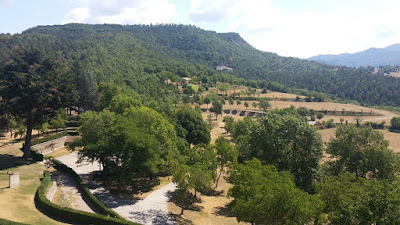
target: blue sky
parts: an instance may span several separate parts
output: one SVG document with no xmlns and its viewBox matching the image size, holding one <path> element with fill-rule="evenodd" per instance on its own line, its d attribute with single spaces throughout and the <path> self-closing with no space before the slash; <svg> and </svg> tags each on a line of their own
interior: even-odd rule
<svg viewBox="0 0 400 225">
<path fill-rule="evenodd" d="M 397 12 L 400 8 L 400 1 L 391 0 L 247 0 L 0 0 L 0 33 L 19 33 L 29 28 L 39 25 L 50 25 L 74 22 L 95 24 L 100 23 L 134 24 L 141 23 L 147 24 L 166 23 L 172 23 L 193 24 L 203 29 L 221 32 L 234 32 L 238 33 L 253 46 L 260 50 L 274 52 L 284 56 L 307 57 L 319 54 L 334 54 L 361 51 L 371 47 L 384 47 L 396 43 L 400 43 L 400 25 Z"/>
</svg>

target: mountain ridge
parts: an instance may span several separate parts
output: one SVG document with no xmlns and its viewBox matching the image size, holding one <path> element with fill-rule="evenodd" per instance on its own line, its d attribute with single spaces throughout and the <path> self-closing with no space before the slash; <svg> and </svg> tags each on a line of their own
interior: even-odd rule
<svg viewBox="0 0 400 225">
<path fill-rule="evenodd" d="M 364 67 L 371 66 L 376 67 L 388 65 L 396 66 L 400 66 L 400 43 L 396 43 L 398 44 L 393 44 L 384 48 L 370 48 L 366 50 L 359 52 L 353 53 L 331 54 L 322 54 L 310 57 L 308 60 L 335 65 L 343 66 L 358 67 L 362 66 Z"/>
<path fill-rule="evenodd" d="M 191 25 L 164 24 L 160 25 L 110 25 L 67 24 L 65 25 L 41 26 L 29 29 L 20 34 L 11 35 L 5 34 L 0 34 L 0 64 L 9 60 L 16 48 L 24 48 L 32 46 L 41 50 L 68 64 L 75 74 L 92 73 L 97 83 L 105 81 L 128 86 L 140 94 L 163 97 L 166 93 L 159 90 L 165 83 L 159 75 L 166 71 L 181 77 L 187 76 L 195 77 L 199 80 L 208 79 L 211 83 L 222 82 L 245 84 L 251 87 L 266 88 L 271 90 L 285 92 L 296 89 L 296 93 L 304 95 L 310 94 L 314 95 L 324 93 L 333 99 L 352 100 L 363 104 L 393 106 L 400 106 L 400 79 L 375 74 L 373 68 L 353 68 L 329 65 L 297 58 L 280 56 L 275 53 L 260 51 L 250 45 L 237 33 L 218 33 L 214 31 L 207 31 Z M 233 69 L 231 70 L 217 71 L 217 67 L 222 65 Z"/>
</svg>

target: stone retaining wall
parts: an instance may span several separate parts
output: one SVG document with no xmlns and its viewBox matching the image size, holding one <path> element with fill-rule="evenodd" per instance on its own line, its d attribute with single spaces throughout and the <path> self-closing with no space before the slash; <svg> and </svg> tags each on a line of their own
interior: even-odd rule
<svg viewBox="0 0 400 225">
<path fill-rule="evenodd" d="M 47 142 L 42 143 L 32 146 L 36 151 L 42 154 L 47 154 L 52 152 L 65 146 L 66 141 L 67 143 L 68 137 L 69 136 L 64 136 Z"/>
<path fill-rule="evenodd" d="M 51 203 L 52 201 L 57 189 L 57 184 L 54 180 L 53 183 L 53 184 L 49 189 L 46 195 L 46 197 Z"/>
</svg>

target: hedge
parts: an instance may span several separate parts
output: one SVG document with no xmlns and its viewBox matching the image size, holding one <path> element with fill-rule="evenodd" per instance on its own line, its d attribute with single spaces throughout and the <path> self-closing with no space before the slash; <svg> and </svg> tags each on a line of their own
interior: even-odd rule
<svg viewBox="0 0 400 225">
<path fill-rule="evenodd" d="M 27 225 L 27 224 L 15 222 L 3 219 L 0 218 L 0 224 L 3 225 Z"/>
<path fill-rule="evenodd" d="M 32 140 L 31 143 L 32 146 L 38 144 L 53 140 L 61 137 L 69 135 L 67 131 L 63 131 L 63 132 L 53 135 L 48 136 L 41 138 Z"/>
<path fill-rule="evenodd" d="M 119 225 L 135 225 L 137 224 L 119 218 L 115 218 L 99 214 L 91 213 L 82 211 L 60 206 L 53 203 L 49 201 L 46 197 L 46 193 L 51 183 L 51 178 L 49 170 L 44 170 L 44 177 L 36 193 L 35 198 L 35 203 L 45 212 L 55 217 L 63 220 L 70 223 L 89 224 Z"/>
<path fill-rule="evenodd" d="M 77 173 L 72 169 L 61 162 L 57 160 L 54 160 L 55 166 L 57 170 L 63 171 L 71 175 L 78 185 L 79 190 L 85 198 L 87 198 L 91 205 L 101 214 L 117 218 L 122 218 L 121 216 L 106 206 L 94 196 L 93 195 L 83 182 Z"/>
</svg>

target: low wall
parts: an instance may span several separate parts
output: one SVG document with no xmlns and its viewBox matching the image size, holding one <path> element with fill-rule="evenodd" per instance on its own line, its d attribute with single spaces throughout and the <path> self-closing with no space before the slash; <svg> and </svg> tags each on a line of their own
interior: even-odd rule
<svg viewBox="0 0 400 225">
<path fill-rule="evenodd" d="M 52 152 L 63 147 L 64 147 L 65 143 L 67 142 L 68 136 L 65 136 L 49 141 L 35 145 L 32 146 L 36 151 L 42 154 L 47 154 Z"/>
<path fill-rule="evenodd" d="M 54 180 L 52 185 L 47 192 L 46 196 L 48 200 L 52 202 L 54 196 L 57 190 L 57 184 Z"/>
</svg>

